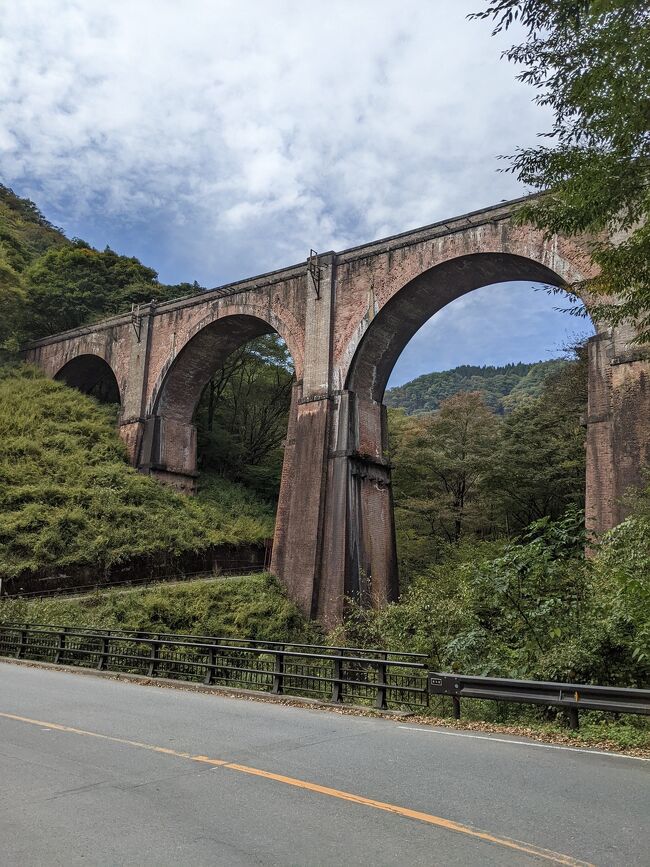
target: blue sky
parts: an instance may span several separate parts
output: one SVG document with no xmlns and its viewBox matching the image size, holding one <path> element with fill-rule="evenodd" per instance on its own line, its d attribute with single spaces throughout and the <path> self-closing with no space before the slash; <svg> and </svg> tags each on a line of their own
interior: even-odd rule
<svg viewBox="0 0 650 867">
<path fill-rule="evenodd" d="M 416 333 L 399 358 L 389 381 L 389 387 L 402 384 L 426 372 L 449 369 L 462 364 L 499 365 L 514 361 L 535 362 L 564 356 L 577 341 L 593 333 L 590 321 L 561 312 L 562 299 L 545 291 L 541 285 L 528 282 L 513 282 L 483 287 L 465 295 L 443 308 Z"/>
<path fill-rule="evenodd" d="M 340 249 L 446 218 L 525 193 L 510 174 L 498 173 L 498 155 L 532 143 L 550 125 L 548 115 L 532 103 L 532 92 L 515 80 L 516 70 L 499 55 L 517 34 L 494 38 L 487 23 L 466 21 L 466 14 L 483 5 L 477 0 L 327 0 L 120 0 L 23 0 L 0 9 L 0 180 L 36 202 L 48 218 L 72 236 L 131 255 L 156 268 L 163 282 L 196 281 L 210 287 L 306 259 L 309 249 Z M 418 333 L 397 364 L 392 383 L 461 363 L 495 363 L 551 357 L 584 323 L 556 314 L 557 300 L 524 287 L 479 290 L 447 307 Z"/>
</svg>

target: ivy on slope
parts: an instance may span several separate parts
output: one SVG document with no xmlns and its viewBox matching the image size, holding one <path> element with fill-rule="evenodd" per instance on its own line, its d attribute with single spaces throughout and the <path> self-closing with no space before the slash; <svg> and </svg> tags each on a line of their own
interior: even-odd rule
<svg viewBox="0 0 650 867">
<path fill-rule="evenodd" d="M 0 366 L 0 578 L 12 578 L 28 573 L 51 574 L 74 567 L 93 566 L 100 575 L 114 565 L 139 557 L 174 556 L 199 551 L 213 545 L 261 542 L 273 533 L 272 507 L 257 500 L 242 487 L 219 478 L 197 498 L 183 497 L 127 466 L 125 450 L 115 431 L 115 411 L 58 382 L 51 381 L 29 366 Z"/>
</svg>

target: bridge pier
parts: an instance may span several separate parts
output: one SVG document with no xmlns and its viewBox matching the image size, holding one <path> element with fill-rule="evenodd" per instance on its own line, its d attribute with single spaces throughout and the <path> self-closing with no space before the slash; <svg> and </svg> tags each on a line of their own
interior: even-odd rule
<svg viewBox="0 0 650 867">
<path fill-rule="evenodd" d="M 624 520 L 628 513 L 625 501 L 625 493 L 643 484 L 643 472 L 650 467 L 650 439 L 648 435 L 648 421 L 650 417 L 650 358 L 647 351 L 632 342 L 634 335 L 631 329 L 617 328 L 599 333 L 589 340 L 586 483 L 586 525 L 588 530 L 596 534 L 601 534 Z"/>
<path fill-rule="evenodd" d="M 197 431 L 195 425 L 172 418 L 156 415 L 145 420 L 143 427 L 142 442 L 138 464 L 139 469 L 158 478 L 162 482 L 182 493 L 191 494 L 196 492 L 197 468 Z"/>
<path fill-rule="evenodd" d="M 342 614 L 343 595 L 356 599 L 362 604 L 378 607 L 397 598 L 398 580 L 390 465 L 385 456 L 388 439 L 386 409 L 383 405 L 361 398 L 353 392 L 345 391 L 338 400 L 336 434 L 328 471 L 327 518 L 324 536 L 323 575 L 317 615 L 327 622 L 338 622 Z"/>
<path fill-rule="evenodd" d="M 122 403 L 118 431 L 126 446 L 130 462 L 135 468 L 139 465 L 145 428 L 145 423 L 147 396 L 147 378 L 150 361 L 152 332 L 155 309 L 155 302 L 137 308 L 131 315 L 131 329 L 127 332 L 129 345 L 123 354 L 128 355 L 128 376 L 122 381 Z"/>
<path fill-rule="evenodd" d="M 379 606 L 397 598 L 397 565 L 390 467 L 384 456 L 384 445 L 387 441 L 386 409 L 381 405 L 359 400 L 351 391 L 317 400 L 294 399 L 286 447 L 273 550 L 272 571 L 281 576 L 291 596 L 305 613 L 332 627 L 341 621 L 345 596 L 367 605 Z"/>
</svg>

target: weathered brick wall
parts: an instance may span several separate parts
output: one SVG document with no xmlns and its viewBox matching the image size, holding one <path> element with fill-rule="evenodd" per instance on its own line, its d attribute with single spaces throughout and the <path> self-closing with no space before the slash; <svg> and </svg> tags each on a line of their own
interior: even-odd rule
<svg viewBox="0 0 650 867">
<path fill-rule="evenodd" d="M 621 522 L 629 512 L 624 494 L 643 482 L 643 470 L 650 468 L 650 359 L 645 351 L 634 343 L 634 335 L 628 327 L 605 331 L 589 341 L 589 373 L 587 431 L 587 468 L 586 481 L 587 503 L 587 526 L 597 533 L 601 533 Z"/>
</svg>

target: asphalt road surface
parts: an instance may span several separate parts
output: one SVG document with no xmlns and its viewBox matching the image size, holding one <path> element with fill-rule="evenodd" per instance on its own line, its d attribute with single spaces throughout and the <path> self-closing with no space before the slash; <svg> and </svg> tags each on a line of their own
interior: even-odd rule
<svg viewBox="0 0 650 867">
<path fill-rule="evenodd" d="M 509 738 L 414 726 L 407 720 L 397 722 L 129 683 L 0 662 L 0 865 L 13 865 L 193 865 L 521 865 L 544 864 L 650 865 L 650 761 L 541 745 Z"/>
</svg>

